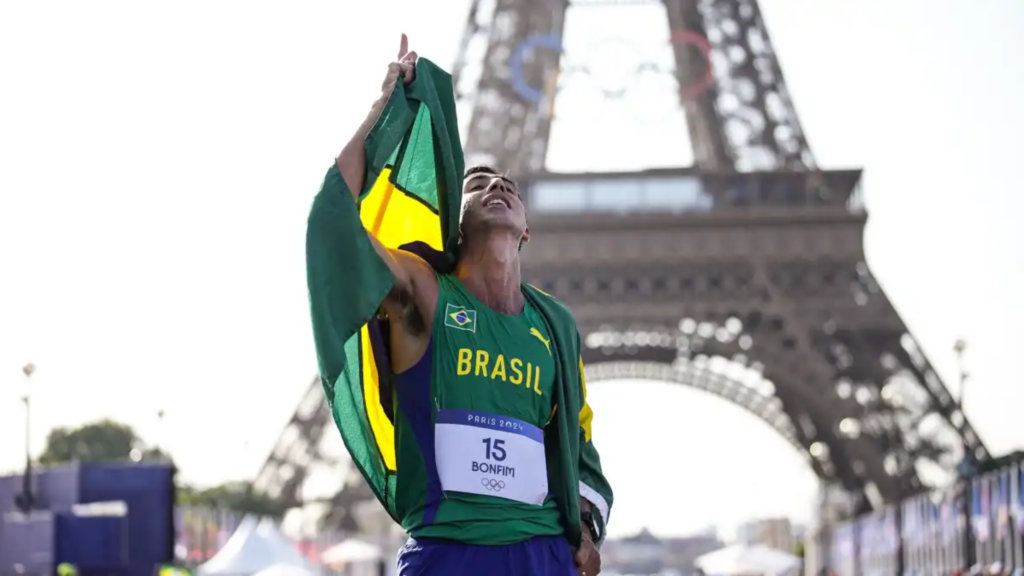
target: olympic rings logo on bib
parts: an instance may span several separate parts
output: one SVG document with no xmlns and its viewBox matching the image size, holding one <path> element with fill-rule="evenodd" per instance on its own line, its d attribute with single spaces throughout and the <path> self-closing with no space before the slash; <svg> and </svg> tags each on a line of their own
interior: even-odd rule
<svg viewBox="0 0 1024 576">
<path fill-rule="evenodd" d="M 505 482 L 501 480 L 482 478 L 481 480 L 481 484 L 486 490 L 495 491 L 500 491 L 505 488 Z"/>
</svg>

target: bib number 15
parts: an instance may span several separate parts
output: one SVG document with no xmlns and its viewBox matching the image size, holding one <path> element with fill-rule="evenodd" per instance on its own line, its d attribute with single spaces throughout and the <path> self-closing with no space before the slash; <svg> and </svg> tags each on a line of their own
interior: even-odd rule
<svg viewBox="0 0 1024 576">
<path fill-rule="evenodd" d="M 488 438 L 481 441 L 485 446 L 486 459 L 497 461 L 504 461 L 507 456 L 504 446 L 505 441 L 502 439 L 494 439 Z"/>
</svg>

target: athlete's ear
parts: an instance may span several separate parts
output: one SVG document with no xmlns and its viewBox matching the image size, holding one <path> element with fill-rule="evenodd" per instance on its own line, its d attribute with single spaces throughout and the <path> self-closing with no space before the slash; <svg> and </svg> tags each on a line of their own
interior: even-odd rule
<svg viewBox="0 0 1024 576">
<path fill-rule="evenodd" d="M 528 226 L 524 231 L 524 233 L 521 240 L 521 243 L 525 243 L 529 242 L 530 238 L 530 232 Z"/>
</svg>

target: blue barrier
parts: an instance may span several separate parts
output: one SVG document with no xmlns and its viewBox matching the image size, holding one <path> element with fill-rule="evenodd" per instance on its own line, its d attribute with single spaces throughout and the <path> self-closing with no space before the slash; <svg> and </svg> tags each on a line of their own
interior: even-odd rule
<svg viewBox="0 0 1024 576">
<path fill-rule="evenodd" d="M 173 469 L 166 465 L 133 464 L 128 465 L 83 466 L 81 470 L 81 497 L 83 502 L 124 501 L 128 509 L 128 529 L 130 536 L 128 567 L 132 576 L 152 576 L 155 564 L 170 563 L 173 559 L 174 537 L 173 510 L 174 496 Z"/>
<path fill-rule="evenodd" d="M 3 527 L 0 533 L 0 576 L 50 576 L 54 571 L 57 563 L 55 546 L 56 540 L 56 523 L 54 515 L 48 512 L 35 512 L 26 517 L 10 514 L 5 516 L 1 523 Z"/>
<path fill-rule="evenodd" d="M 33 471 L 32 483 L 38 507 L 46 509 L 32 512 L 28 517 L 15 512 L 14 498 L 22 486 L 22 476 L 0 477 L 0 560 L 0 576 L 52 575 L 59 563 L 66 562 L 76 565 L 80 575 L 151 576 L 158 565 L 172 563 L 174 553 L 174 468 L 165 464 L 81 464 Z M 74 513 L 75 505 L 117 501 L 123 504 L 124 514 L 120 516 L 87 516 Z"/>
<path fill-rule="evenodd" d="M 55 559 L 73 565 L 80 576 L 88 576 L 94 573 L 109 574 L 114 573 L 127 574 L 130 561 L 129 517 L 80 517 L 70 514 L 59 514 L 57 518 L 56 543 Z"/>
</svg>

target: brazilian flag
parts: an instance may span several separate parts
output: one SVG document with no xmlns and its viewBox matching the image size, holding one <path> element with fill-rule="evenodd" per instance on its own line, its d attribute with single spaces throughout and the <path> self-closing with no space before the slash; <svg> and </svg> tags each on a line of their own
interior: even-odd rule
<svg viewBox="0 0 1024 576">
<path fill-rule="evenodd" d="M 330 168 L 310 214 L 307 231 L 307 279 L 320 374 L 329 405 L 349 452 L 378 498 L 397 522 L 393 499 L 396 467 L 390 367 L 385 348 L 387 323 L 375 319 L 378 307 L 395 283 L 393 275 L 371 246 L 367 233 L 373 234 L 385 247 L 406 249 L 424 258 L 439 271 L 453 270 L 456 259 L 464 161 L 458 131 L 451 75 L 422 57 L 417 64 L 415 82 L 408 86 L 398 81 L 384 110 L 366 139 L 366 183 L 357 206 L 335 165 Z"/>
</svg>

